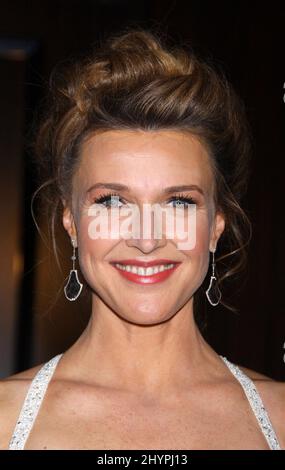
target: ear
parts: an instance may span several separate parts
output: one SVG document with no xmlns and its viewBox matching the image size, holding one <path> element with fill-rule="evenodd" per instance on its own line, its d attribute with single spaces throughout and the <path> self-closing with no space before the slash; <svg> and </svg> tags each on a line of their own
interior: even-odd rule
<svg viewBox="0 0 285 470">
<path fill-rule="evenodd" d="M 62 200 L 63 206 L 63 212 L 62 219 L 64 228 L 65 228 L 69 235 L 72 239 L 76 239 L 77 237 L 75 224 L 73 215 L 71 210 L 68 204 L 66 204 L 66 200 Z"/>
<path fill-rule="evenodd" d="M 215 215 L 212 228 L 212 232 L 210 240 L 210 248 L 209 246 L 210 251 L 215 251 L 218 243 L 218 241 L 223 232 L 225 228 L 225 217 L 223 213 L 219 211 Z"/>
</svg>

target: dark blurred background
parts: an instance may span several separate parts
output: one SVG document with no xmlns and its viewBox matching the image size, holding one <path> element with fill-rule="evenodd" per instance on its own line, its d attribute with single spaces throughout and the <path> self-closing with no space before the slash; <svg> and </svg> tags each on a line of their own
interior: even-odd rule
<svg viewBox="0 0 285 470">
<path fill-rule="evenodd" d="M 64 280 L 71 266 L 71 247 L 69 239 L 63 229 L 57 230 L 62 270 L 57 267 L 50 247 L 38 234 L 30 212 L 31 196 L 36 187 L 35 173 L 27 145 L 36 110 L 44 94 L 50 74 L 55 64 L 69 57 L 88 52 L 97 41 L 127 26 L 159 29 L 172 43 L 189 44 L 201 55 L 210 58 L 224 70 L 245 103 L 254 138 L 254 151 L 250 186 L 244 205 L 250 216 L 253 226 L 253 237 L 250 247 L 245 286 L 240 294 L 230 293 L 240 313 L 234 314 L 221 306 L 208 308 L 208 325 L 204 335 L 217 352 L 235 362 L 266 374 L 276 379 L 285 380 L 285 293 L 283 201 L 285 172 L 284 155 L 285 72 L 284 67 L 285 33 L 285 14 L 282 8 L 284 2 L 177 0 L 87 0 L 31 1 L 3 0 L 0 6 L 0 212 L 1 219 L 0 246 L 1 265 L 0 276 L 0 376 L 5 376 L 49 359 L 53 355 L 63 351 L 73 343 L 86 326 L 90 309 L 90 299 L 85 291 L 76 302 L 68 302 L 63 295 Z M 46 221 L 42 218 L 39 222 L 44 235 L 47 231 Z"/>
</svg>

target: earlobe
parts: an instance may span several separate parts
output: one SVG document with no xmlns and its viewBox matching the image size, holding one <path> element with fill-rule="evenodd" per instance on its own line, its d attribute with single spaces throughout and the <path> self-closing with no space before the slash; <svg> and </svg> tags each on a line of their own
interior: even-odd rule
<svg viewBox="0 0 285 470">
<path fill-rule="evenodd" d="M 75 227 L 73 214 L 68 206 L 65 206 L 63 210 L 62 220 L 65 230 L 67 231 L 71 238 L 75 238 L 76 236 L 76 231 Z"/>
<path fill-rule="evenodd" d="M 218 213 L 217 215 L 216 228 L 216 232 L 219 238 L 222 234 L 225 228 L 225 217 L 222 213 Z"/>
<path fill-rule="evenodd" d="M 210 251 L 215 251 L 218 243 L 218 241 L 223 232 L 225 228 L 225 217 L 223 213 L 219 212 L 218 212 L 215 217 L 215 222 L 214 220 L 212 235 L 210 243 Z"/>
</svg>

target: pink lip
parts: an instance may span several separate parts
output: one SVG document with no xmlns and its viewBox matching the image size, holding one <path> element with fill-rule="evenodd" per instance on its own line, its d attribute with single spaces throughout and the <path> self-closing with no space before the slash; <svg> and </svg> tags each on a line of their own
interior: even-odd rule
<svg viewBox="0 0 285 470">
<path fill-rule="evenodd" d="M 180 262 L 175 261 L 168 259 L 156 259 L 148 262 L 146 261 L 142 261 L 134 259 L 128 259 L 124 260 L 116 260 L 109 262 L 112 264 L 116 264 L 114 263 L 125 265 L 134 265 L 147 268 L 147 267 L 151 267 L 156 265 L 169 264 L 180 264 Z"/>
<path fill-rule="evenodd" d="M 167 279 L 173 273 L 180 263 L 174 262 L 165 263 L 165 261 L 162 263 L 161 260 L 156 260 L 155 262 L 151 262 L 152 264 L 146 262 L 146 267 L 153 265 L 162 264 L 175 264 L 173 268 L 148 276 L 141 276 L 141 275 L 126 271 L 123 271 L 115 266 L 113 263 L 111 263 L 118 272 L 125 278 L 133 282 L 140 284 L 152 284 L 160 282 Z M 136 263 L 129 263 L 124 262 L 124 263 L 120 262 L 119 264 L 126 264 L 142 266 L 142 265 L 136 261 Z"/>
</svg>

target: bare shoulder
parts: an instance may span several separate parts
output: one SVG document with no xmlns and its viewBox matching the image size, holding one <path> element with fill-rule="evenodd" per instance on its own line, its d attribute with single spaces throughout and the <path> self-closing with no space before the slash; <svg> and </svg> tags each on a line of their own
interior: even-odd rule
<svg viewBox="0 0 285 470">
<path fill-rule="evenodd" d="M 0 449 L 7 449 L 11 437 L 19 414 L 27 392 L 32 380 L 43 364 L 41 364 L 36 366 L 1 379 L 0 382 L 0 418 L 1 422 L 0 435 Z"/>
<path fill-rule="evenodd" d="M 276 433 L 282 448 L 285 449 L 285 381 L 277 381 L 265 375 L 247 368 L 239 366 L 242 371 L 253 381 L 260 395 Z"/>
</svg>

